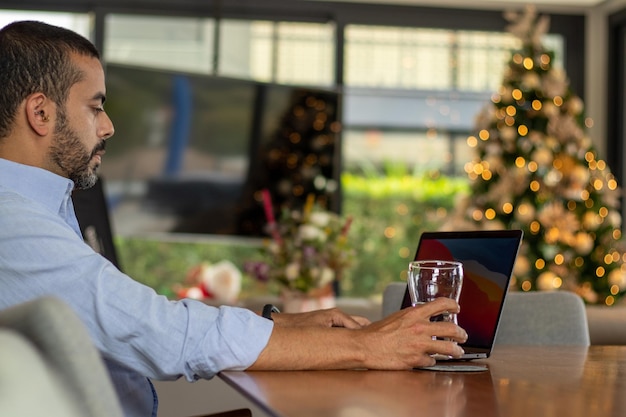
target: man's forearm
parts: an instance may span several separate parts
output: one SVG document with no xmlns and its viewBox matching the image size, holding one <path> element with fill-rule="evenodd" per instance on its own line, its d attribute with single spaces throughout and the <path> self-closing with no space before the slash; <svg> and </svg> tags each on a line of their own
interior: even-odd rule
<svg viewBox="0 0 626 417">
<path fill-rule="evenodd" d="M 302 323 L 294 326 L 287 317 L 276 318 L 274 327 L 268 343 L 249 370 L 295 370 L 348 369 L 359 368 L 397 370 L 407 370 L 417 366 L 427 366 L 435 364 L 434 354 L 441 354 L 457 358 L 463 354 L 463 349 L 456 343 L 464 343 L 467 339 L 467 333 L 455 324 L 447 322 L 431 322 L 430 318 L 446 311 L 458 313 L 459 307 L 455 301 L 444 297 L 420 306 L 401 310 L 379 321 L 363 325 L 347 319 L 338 319 L 335 309 L 323 311 L 316 314 L 290 317 Z M 341 323 L 351 324 L 352 328 L 340 327 Z M 315 317 L 322 317 L 321 322 Z"/>
<path fill-rule="evenodd" d="M 365 367 L 365 356 L 363 346 L 358 340 L 365 336 L 360 331 L 333 327 L 289 327 L 275 326 L 267 346 L 249 370 L 303 370 L 342 369 L 361 368 Z"/>
</svg>

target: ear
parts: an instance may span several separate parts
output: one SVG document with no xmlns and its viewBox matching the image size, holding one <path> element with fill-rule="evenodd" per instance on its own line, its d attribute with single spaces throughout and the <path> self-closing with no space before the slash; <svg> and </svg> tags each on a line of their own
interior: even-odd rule
<svg viewBox="0 0 626 417">
<path fill-rule="evenodd" d="M 54 108 L 52 101 L 43 93 L 34 93 L 27 97 L 25 104 L 26 117 L 31 128 L 40 136 L 45 136 L 52 131 L 52 112 Z"/>
</svg>

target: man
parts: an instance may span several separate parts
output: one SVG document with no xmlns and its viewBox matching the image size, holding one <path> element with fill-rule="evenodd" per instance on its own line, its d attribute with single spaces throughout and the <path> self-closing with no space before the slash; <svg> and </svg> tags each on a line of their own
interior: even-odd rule
<svg viewBox="0 0 626 417">
<path fill-rule="evenodd" d="M 125 275 L 83 242 L 70 198 L 73 187 L 84 188 L 92 186 L 105 151 L 105 143 L 114 133 L 113 125 L 103 108 L 106 95 L 104 75 L 98 52 L 90 42 L 71 31 L 40 22 L 15 22 L 0 30 L 0 214 L 0 309 L 44 295 L 54 295 L 68 303 L 84 321 L 108 368 L 127 416 L 155 416 L 157 401 L 148 378 L 173 379 L 183 376 L 190 381 L 200 378 L 211 378 L 220 370 L 278 370 L 343 368 L 404 369 L 435 363 L 430 354 L 438 353 L 458 357 L 463 351 L 455 342 L 464 342 L 468 335 L 455 324 L 430 322 L 429 318 L 445 311 L 458 312 L 458 305 L 449 299 L 439 299 L 422 307 L 404 310 L 376 323 L 369 323 L 365 318 L 348 316 L 335 309 L 294 315 L 274 314 L 271 321 L 245 309 L 230 307 L 215 308 L 193 300 L 170 301 Z M 447 337 L 454 341 L 433 340 L 432 336 Z"/>
</svg>

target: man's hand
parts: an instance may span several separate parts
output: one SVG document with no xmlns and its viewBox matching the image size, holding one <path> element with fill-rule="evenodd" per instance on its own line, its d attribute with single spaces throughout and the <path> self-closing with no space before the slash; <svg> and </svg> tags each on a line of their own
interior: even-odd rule
<svg viewBox="0 0 626 417">
<path fill-rule="evenodd" d="M 323 310 L 309 313 L 293 314 L 274 314 L 275 325 L 268 344 L 254 364 L 247 369 L 254 370 L 343 369 L 365 368 L 391 370 L 408 370 L 415 367 L 433 365 L 436 361 L 431 355 L 440 354 L 458 358 L 463 354 L 463 349 L 456 343 L 464 343 L 467 339 L 467 334 L 461 327 L 449 322 L 431 322 L 430 318 L 446 311 L 453 313 L 459 313 L 459 306 L 453 299 L 441 298 L 434 301 L 415 307 L 403 309 L 379 321 L 372 323 L 361 317 L 351 317 L 336 309 Z M 450 340 L 438 340 L 445 337 Z"/>
<path fill-rule="evenodd" d="M 459 306 L 455 301 L 447 298 L 440 298 L 431 302 L 414 307 L 406 308 L 392 314 L 380 321 L 375 322 L 363 329 L 364 336 L 368 341 L 364 344 L 370 352 L 366 355 L 368 359 L 368 368 L 387 369 L 407 369 L 417 366 L 427 366 L 435 364 L 435 359 L 430 356 L 433 354 L 441 354 L 453 357 L 460 357 L 463 353 L 463 349 L 456 343 L 464 343 L 467 339 L 467 333 L 460 327 L 450 322 L 431 322 L 430 318 L 446 311 L 453 313 L 459 313 Z M 436 338 L 445 338 L 450 340 L 440 340 Z"/>
<path fill-rule="evenodd" d="M 312 327 L 316 326 L 329 327 L 344 327 L 350 329 L 359 329 L 370 324 L 370 322 L 367 318 L 359 316 L 350 316 L 336 308 L 320 310 L 310 312 L 293 314 L 285 313 L 276 313 L 271 316 L 277 326 L 286 327 Z"/>
</svg>

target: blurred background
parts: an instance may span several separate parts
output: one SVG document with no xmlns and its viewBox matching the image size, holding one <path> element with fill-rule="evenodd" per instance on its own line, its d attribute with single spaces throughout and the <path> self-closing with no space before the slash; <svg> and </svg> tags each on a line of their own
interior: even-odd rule
<svg viewBox="0 0 626 417">
<path fill-rule="evenodd" d="M 67 27 L 89 37 L 102 52 L 107 78 L 107 110 L 117 128 L 101 170 L 118 262 L 125 273 L 169 296 L 194 265 L 228 259 L 242 269 L 244 262 L 262 257 L 259 250 L 267 236 L 259 189 L 270 189 L 276 207 L 301 208 L 309 194 L 330 210 L 353 218 L 348 237 L 356 253 L 355 262 L 338 283 L 340 297 L 379 297 L 388 282 L 404 279 L 405 266 L 413 257 L 421 231 L 439 229 L 451 220 L 461 200 L 472 193 L 469 164 L 481 155 L 472 140 L 477 134 L 477 117 L 503 85 L 513 51 L 523 48 L 523 40 L 509 29 L 505 11 L 523 12 L 526 3 L 503 1 L 403 1 L 365 2 L 266 0 L 259 2 L 238 0 L 169 2 L 161 0 L 66 0 L 52 3 L 42 0 L 0 3 L 0 26 L 19 19 L 36 19 Z M 624 29 L 626 25 L 626 1 L 555 1 L 533 2 L 539 13 L 549 16 L 549 27 L 540 42 L 553 55 L 550 65 L 566 74 L 567 85 L 584 103 L 582 122 L 595 149 L 620 184 L 624 182 Z M 242 297 L 273 291 L 250 277 L 244 276 Z"/>
</svg>

